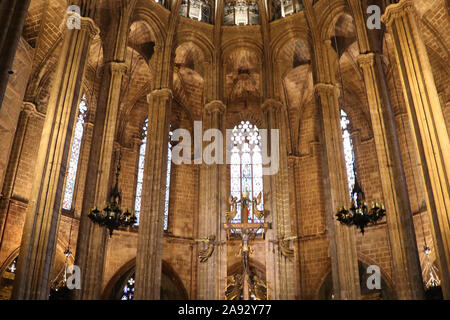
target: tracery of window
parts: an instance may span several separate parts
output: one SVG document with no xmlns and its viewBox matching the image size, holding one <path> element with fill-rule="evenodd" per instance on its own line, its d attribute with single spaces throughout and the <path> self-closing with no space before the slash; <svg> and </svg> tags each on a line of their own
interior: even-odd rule
<svg viewBox="0 0 450 320">
<path fill-rule="evenodd" d="M 142 139 L 139 154 L 138 170 L 135 201 L 135 211 L 137 219 L 136 225 L 139 225 L 139 215 L 141 210 L 143 182 L 144 177 L 144 173 L 146 154 L 146 148 L 148 133 L 148 119 L 146 119 L 144 124 L 142 128 Z M 164 230 L 168 230 L 169 207 L 170 191 L 170 178 L 171 174 L 172 152 L 172 148 L 171 143 L 169 137 L 168 152 L 168 157 L 166 181 L 165 203 L 164 214 Z M 172 131 L 169 134 L 170 138 L 172 135 Z"/>
<path fill-rule="evenodd" d="M 88 109 L 87 105 L 87 101 L 86 94 L 83 95 L 78 107 L 78 114 L 72 141 L 72 144 L 70 156 L 69 166 L 66 178 L 65 188 L 62 208 L 66 210 L 71 210 L 73 202 L 74 192 L 76 182 L 78 167 L 80 154 L 82 141 L 84 133 L 84 125 Z"/>
<path fill-rule="evenodd" d="M 180 6 L 179 13 L 182 16 L 200 21 L 208 23 L 212 23 L 211 16 L 212 7 L 210 3 L 211 0 L 183 0 Z"/>
<path fill-rule="evenodd" d="M 260 23 L 259 18 L 259 8 L 258 4 L 256 0 L 231 0 L 226 3 L 224 10 L 224 25 L 257 25 Z"/>
<path fill-rule="evenodd" d="M 302 11 L 304 8 L 302 1 L 303 0 L 273 0 L 272 3 L 272 20 L 276 20 L 293 14 Z"/>
<path fill-rule="evenodd" d="M 239 200 L 241 199 L 241 192 L 248 192 L 250 200 L 255 199 L 261 192 L 261 202 L 258 209 L 263 211 L 263 175 L 261 145 L 261 137 L 259 134 L 259 129 L 248 121 L 243 121 L 233 129 L 230 172 L 230 177 L 231 195 Z M 250 202 L 248 218 L 248 222 L 260 223 L 264 222 L 262 217 L 261 221 L 255 216 L 253 216 L 252 201 Z M 241 223 L 241 211 L 240 202 L 237 205 L 237 214 L 231 223 Z"/>
<path fill-rule="evenodd" d="M 133 274 L 128 280 L 123 289 L 123 294 L 122 292 L 121 300 L 132 300 L 134 299 L 135 285 L 135 275 Z"/>
<path fill-rule="evenodd" d="M 340 112 L 341 118 L 340 122 L 341 122 L 342 135 L 345 159 L 347 174 L 350 197 L 352 197 L 352 190 L 355 183 L 355 161 L 353 143 L 350 136 L 349 127 L 350 122 L 347 115 L 344 110 L 341 109 Z"/>
</svg>

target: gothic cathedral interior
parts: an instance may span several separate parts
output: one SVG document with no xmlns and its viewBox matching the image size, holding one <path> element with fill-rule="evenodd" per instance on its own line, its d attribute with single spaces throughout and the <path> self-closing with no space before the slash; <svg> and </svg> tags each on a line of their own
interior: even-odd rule
<svg viewBox="0 0 450 320">
<path fill-rule="evenodd" d="M 450 0 L 1 0 L 0 5 L 0 300 L 403 300 L 450 299 Z"/>
</svg>

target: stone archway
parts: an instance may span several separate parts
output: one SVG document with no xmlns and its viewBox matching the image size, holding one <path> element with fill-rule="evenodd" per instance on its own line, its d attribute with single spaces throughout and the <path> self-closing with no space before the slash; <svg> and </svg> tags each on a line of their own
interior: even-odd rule
<svg viewBox="0 0 450 320">
<path fill-rule="evenodd" d="M 366 300 L 391 300 L 395 299 L 395 295 L 393 290 L 389 285 L 382 271 L 381 272 L 381 289 L 375 289 L 371 290 L 367 288 L 366 282 L 370 274 L 367 273 L 367 269 L 368 265 L 358 260 L 359 277 L 360 281 L 361 299 Z M 330 271 L 323 281 L 318 292 L 317 299 L 322 300 L 328 300 L 333 299 L 333 290 L 332 275 Z"/>
<path fill-rule="evenodd" d="M 133 290 L 131 299 L 134 298 L 134 285 L 136 262 L 134 258 L 133 260 L 125 264 L 111 279 L 105 289 L 103 296 L 104 299 L 113 300 L 122 300 L 124 294 L 125 288 Z M 185 300 L 189 299 L 187 291 L 178 275 L 167 262 L 163 261 L 162 263 L 161 290 L 160 300 Z M 124 300 L 131 300 L 129 299 L 123 299 Z"/>
</svg>

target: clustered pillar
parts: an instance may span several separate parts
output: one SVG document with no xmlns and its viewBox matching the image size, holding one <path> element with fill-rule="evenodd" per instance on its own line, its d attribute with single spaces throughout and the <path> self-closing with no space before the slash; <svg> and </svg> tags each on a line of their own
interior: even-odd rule
<svg viewBox="0 0 450 320">
<path fill-rule="evenodd" d="M 285 130 L 286 126 L 283 116 L 283 106 L 279 101 L 272 99 L 267 99 L 262 107 L 266 127 L 268 131 L 267 135 L 268 151 L 272 160 L 275 160 L 279 163 L 269 163 L 274 170 L 277 166 L 279 171 L 273 170 L 272 174 L 264 177 L 265 186 L 270 191 L 267 206 L 270 212 L 268 219 L 272 224 L 266 235 L 266 277 L 269 299 L 276 299 L 291 300 L 296 298 L 296 291 L 297 283 L 295 265 L 295 259 L 290 259 L 282 255 L 277 240 L 292 236 L 293 222 L 290 215 L 289 192 L 288 165 L 286 147 L 287 143 Z M 272 143 L 271 134 L 271 130 L 278 130 L 280 139 L 278 145 Z M 278 152 L 278 157 L 274 156 Z"/>
<path fill-rule="evenodd" d="M 122 62 L 110 62 L 105 64 L 105 71 L 96 112 L 94 131 L 91 145 L 88 170 L 87 172 L 78 240 L 77 240 L 76 263 L 80 268 L 82 287 L 77 294 L 78 299 L 99 299 L 101 294 L 101 287 L 99 283 L 103 277 L 103 273 L 107 240 L 107 233 L 105 228 L 93 223 L 88 216 L 91 209 L 95 206 L 102 208 L 107 206 L 113 182 L 111 178 L 114 167 L 114 146 L 120 102 L 121 87 L 123 78 L 127 70 L 126 64 Z"/>
<path fill-rule="evenodd" d="M 395 124 L 395 120 L 390 99 L 387 81 L 383 68 L 381 57 L 374 45 L 369 39 L 369 32 L 366 25 L 362 3 L 358 0 L 350 0 L 350 5 L 352 9 L 357 31 L 359 48 L 361 53 L 357 59 L 363 74 L 376 150 L 384 201 L 386 208 L 387 229 L 388 233 L 392 259 L 393 276 L 397 299 L 423 299 L 423 289 L 420 264 L 410 203 L 401 156 L 401 152 Z"/>
<path fill-rule="evenodd" d="M 326 216 L 328 228 L 328 235 L 330 242 L 330 251 L 334 294 L 337 299 L 360 299 L 360 294 L 358 264 L 355 236 L 355 229 L 340 225 L 335 218 L 335 214 L 340 206 L 349 204 L 349 192 L 348 190 L 343 147 L 342 134 L 340 123 L 340 111 L 338 99 L 339 89 L 333 84 L 319 83 L 314 86 L 319 99 L 319 106 L 322 119 L 322 126 L 324 149 L 324 158 L 323 165 L 325 178 L 324 183 L 326 192 L 325 195 L 329 200 L 326 209 Z"/>
<path fill-rule="evenodd" d="M 450 156 L 449 158 L 450 142 L 442 110 L 426 48 L 421 36 L 414 6 L 411 0 L 402 0 L 398 3 L 389 5 L 386 9 L 383 19 L 386 23 L 393 41 L 406 105 L 421 164 L 428 210 L 432 227 L 436 253 L 440 268 L 443 292 L 446 299 L 450 299 Z"/>
<path fill-rule="evenodd" d="M 16 179 L 19 164 L 23 150 L 23 146 L 28 129 L 30 118 L 33 114 L 38 114 L 34 104 L 27 102 L 23 102 L 23 108 L 20 114 L 12 148 L 4 181 L 2 190 L 1 192 L 2 196 L 0 200 L 0 252 L 3 244 L 4 228 L 6 227 L 8 214 L 10 207 L 11 199 L 13 195 Z"/>
<path fill-rule="evenodd" d="M 160 297 L 163 239 L 165 196 L 165 192 L 169 136 L 171 107 L 172 103 L 172 90 L 165 88 L 156 90 L 148 95 L 149 110 L 148 115 L 149 122 L 148 131 L 148 136 L 142 196 L 142 207 L 140 216 L 136 264 L 136 294 L 135 298 L 138 300 L 158 300 Z"/>
<path fill-rule="evenodd" d="M 228 197 L 229 192 L 225 189 L 225 168 L 224 164 L 217 163 L 207 164 L 203 158 L 200 170 L 200 185 L 199 206 L 200 210 L 198 222 L 199 224 L 199 238 L 206 238 L 214 235 L 216 241 L 226 241 L 226 236 L 223 225 L 225 223 L 224 212 L 229 209 L 225 207 L 225 201 Z M 212 299 L 224 299 L 227 271 L 227 251 L 225 245 L 219 245 L 215 247 L 213 255 L 205 262 L 199 263 L 198 270 L 199 274 L 198 281 L 198 298 L 203 300 Z M 205 106 L 203 116 L 203 130 L 215 129 L 221 131 L 225 138 L 225 131 L 224 118 L 226 107 L 221 101 L 215 100 L 210 102 Z M 222 159 L 225 159 L 223 150 L 215 150 L 215 152 L 222 152 Z"/>
<path fill-rule="evenodd" d="M 64 181 L 69 155 L 69 149 L 81 88 L 81 84 L 91 40 L 99 31 L 92 19 L 95 5 L 95 1 L 83 1 L 80 8 L 84 15 L 81 19 L 81 30 L 65 30 L 60 56 L 51 91 L 37 159 L 34 179 L 27 210 L 20 251 L 17 272 L 13 292 L 13 299 L 48 299 L 49 293 L 50 274 L 55 254 Z"/>
<path fill-rule="evenodd" d="M 392 252 L 393 276 L 398 299 L 423 299 L 423 289 L 420 264 L 409 198 L 407 191 L 406 181 L 402 164 L 401 153 L 395 126 L 395 121 L 387 90 L 387 83 L 382 68 L 380 55 L 373 53 L 359 55 L 358 61 L 363 71 L 367 94 L 379 168 L 384 200 L 386 208 L 386 215 L 390 246 Z"/>
</svg>

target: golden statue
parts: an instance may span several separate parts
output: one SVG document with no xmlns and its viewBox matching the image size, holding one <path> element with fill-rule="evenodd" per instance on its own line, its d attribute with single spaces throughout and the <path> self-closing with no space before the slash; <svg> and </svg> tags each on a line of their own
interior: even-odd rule
<svg viewBox="0 0 450 320">
<path fill-rule="evenodd" d="M 268 215 L 266 210 L 260 210 L 256 207 L 261 204 L 262 195 L 262 192 L 260 192 L 258 196 L 254 199 L 252 201 L 253 207 L 252 205 L 253 209 L 254 216 L 256 216 L 260 221 L 265 217 Z"/>
<path fill-rule="evenodd" d="M 265 282 L 256 275 L 253 275 L 250 287 L 251 292 L 254 294 L 256 300 L 266 300 L 267 298 L 267 287 Z"/>
<path fill-rule="evenodd" d="M 200 239 L 196 239 L 194 240 L 198 242 L 202 242 L 206 243 L 206 248 L 199 251 L 199 254 L 200 262 L 204 263 L 205 262 L 211 257 L 214 251 L 215 246 L 223 243 L 219 241 L 219 242 L 214 239 L 216 239 L 215 235 L 208 236 L 210 237 Z"/>
<path fill-rule="evenodd" d="M 241 298 L 243 287 L 243 279 L 242 275 L 238 273 L 234 275 L 226 277 L 227 281 L 227 285 L 225 291 L 225 295 L 228 301 L 229 300 L 238 300 Z"/>
<path fill-rule="evenodd" d="M 229 205 L 231 209 L 231 211 L 229 211 L 225 212 L 226 219 L 227 223 L 229 223 L 234 219 L 237 214 L 237 197 L 230 196 L 228 200 Z"/>
<path fill-rule="evenodd" d="M 276 243 L 278 246 L 281 254 L 285 257 L 290 260 L 294 257 L 294 249 L 290 248 L 291 241 L 292 241 L 298 238 L 297 236 L 293 236 L 285 238 L 284 239 L 284 235 L 278 236 L 278 240 L 271 240 L 271 242 Z"/>
</svg>

